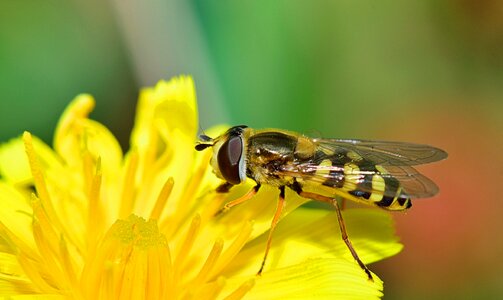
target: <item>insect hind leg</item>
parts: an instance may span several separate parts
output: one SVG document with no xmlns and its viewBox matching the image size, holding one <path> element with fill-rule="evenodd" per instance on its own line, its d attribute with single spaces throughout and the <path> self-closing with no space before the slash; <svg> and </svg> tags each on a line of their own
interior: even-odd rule
<svg viewBox="0 0 503 300">
<path fill-rule="evenodd" d="M 271 226 L 269 232 L 266 248 L 259 272 L 258 270 L 257 275 L 260 276 L 263 270 L 270 248 L 272 241 L 272 237 L 275 230 L 277 224 L 281 216 L 283 210 L 285 206 L 285 188 L 286 187 L 282 186 L 279 188 L 280 192 L 276 210 L 275 214 L 271 222 Z"/>
<path fill-rule="evenodd" d="M 368 276 L 368 280 L 373 281 L 372 275 L 370 271 L 367 267 L 361 260 L 353 247 L 351 242 L 347 234 L 345 224 L 341 213 L 341 209 L 337 201 L 337 199 L 329 197 L 314 193 L 308 192 L 303 191 L 301 185 L 295 181 L 291 188 L 300 196 L 306 198 L 314 200 L 331 204 L 335 207 L 342 238 L 353 257 L 361 268 L 366 274 Z"/>
</svg>

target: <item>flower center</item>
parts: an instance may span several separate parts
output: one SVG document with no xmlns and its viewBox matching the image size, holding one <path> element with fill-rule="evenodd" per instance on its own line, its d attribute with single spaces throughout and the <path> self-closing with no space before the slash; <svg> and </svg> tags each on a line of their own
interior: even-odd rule
<svg viewBox="0 0 503 300">
<path fill-rule="evenodd" d="M 82 279 L 84 293 L 89 293 L 87 297 L 110 299 L 159 299 L 169 295 L 173 282 L 171 258 L 169 247 L 165 236 L 159 232 L 156 220 L 147 220 L 131 214 L 126 220 L 118 220 L 113 224 L 96 250 L 96 253 L 90 253 L 89 260 L 84 268 Z"/>
</svg>

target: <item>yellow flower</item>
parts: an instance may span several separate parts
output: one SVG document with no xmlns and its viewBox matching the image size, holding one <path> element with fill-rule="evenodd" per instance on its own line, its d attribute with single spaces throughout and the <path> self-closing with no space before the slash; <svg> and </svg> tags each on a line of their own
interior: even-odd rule
<svg viewBox="0 0 503 300">
<path fill-rule="evenodd" d="M 228 196 L 214 192 L 219 182 L 208 166 L 210 151 L 194 152 L 195 138 L 198 129 L 195 93 L 192 78 L 180 77 L 141 91 L 129 152 L 124 155 L 114 136 L 102 125 L 88 118 L 95 102 L 90 95 L 79 95 L 63 113 L 55 132 L 53 150 L 28 132 L 0 146 L 0 295 L 80 299 L 312 299 L 375 298 L 382 296 L 382 281 L 374 274 L 375 282 L 370 281 L 353 259 L 340 237 L 336 216 L 331 211 L 297 208 L 306 201 L 292 192 L 287 192 L 287 209 L 275 233 L 269 258 L 261 277 L 256 276 L 264 251 L 267 232 L 276 205 L 277 190 L 265 188 L 253 199 L 218 217 L 213 216 L 223 203 L 241 195 L 251 188 L 251 183 L 236 187 Z M 348 209 L 343 212 L 350 237 L 362 260 L 368 263 L 393 255 L 402 248 L 394 235 L 390 219 L 385 212 L 369 209 Z M 218 134 L 223 126 L 207 133 Z"/>
</svg>

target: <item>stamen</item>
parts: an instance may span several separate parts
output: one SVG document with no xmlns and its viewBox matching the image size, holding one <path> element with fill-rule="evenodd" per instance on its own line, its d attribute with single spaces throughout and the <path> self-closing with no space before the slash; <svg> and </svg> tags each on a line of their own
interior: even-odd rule
<svg viewBox="0 0 503 300">
<path fill-rule="evenodd" d="M 144 139 L 146 140 L 141 143 L 145 145 L 138 145 L 138 149 L 136 151 L 138 154 L 138 166 L 135 178 L 143 183 L 136 187 L 136 199 L 149 199 L 152 197 L 151 194 L 154 190 L 155 182 L 160 170 L 159 166 L 155 166 L 159 163 L 156 160 L 159 149 L 158 148 L 158 138 L 157 134 L 151 133 Z M 166 166 L 166 164 L 161 164 L 162 168 Z"/>
<path fill-rule="evenodd" d="M 120 264 L 125 265 L 123 274 L 122 286 L 120 290 L 120 295 L 117 299 L 143 299 L 145 295 L 146 281 L 146 271 L 147 255 L 147 251 L 137 251 L 133 250 L 127 260 L 124 261 Z"/>
<path fill-rule="evenodd" d="M 221 254 L 223 247 L 223 243 L 224 245 L 223 239 L 219 238 L 218 238 L 215 243 L 209 255 L 199 273 L 196 278 L 192 284 L 196 287 L 200 285 L 207 278 L 209 274 L 212 270 Z"/>
<path fill-rule="evenodd" d="M 23 270 L 35 287 L 42 295 L 43 293 L 50 294 L 59 294 L 59 290 L 48 283 L 42 276 L 38 271 L 39 267 L 34 264 L 29 258 L 22 253 L 17 254 L 18 261 Z"/>
<path fill-rule="evenodd" d="M 74 263 L 71 258 L 71 256 L 68 250 L 67 244 L 63 236 L 61 236 L 60 241 L 60 247 L 61 260 L 61 264 L 70 283 L 72 287 L 71 290 L 74 294 L 75 293 L 80 290 L 78 286 L 77 276 L 75 270 Z M 76 295 L 72 295 L 73 297 L 78 296 Z"/>
<path fill-rule="evenodd" d="M 245 222 L 242 227 L 238 235 L 232 243 L 225 251 L 213 269 L 211 273 L 210 278 L 219 273 L 223 269 L 227 266 L 243 247 L 248 240 L 252 232 L 253 226 L 253 222 Z"/>
<path fill-rule="evenodd" d="M 130 157 L 125 176 L 123 185 L 123 189 L 121 197 L 121 204 L 119 216 L 119 219 L 124 219 L 128 217 L 131 213 L 133 209 L 134 205 L 134 201 L 135 179 L 136 171 L 138 167 L 138 161 L 139 157 L 137 151 L 132 151 Z"/>
<path fill-rule="evenodd" d="M 201 218 L 199 214 L 196 214 L 192 220 L 191 224 L 188 230 L 182 245 L 179 250 L 175 259 L 174 264 L 175 274 L 179 274 L 185 260 L 189 255 L 196 237 L 197 237 L 201 223 Z"/>
<path fill-rule="evenodd" d="M 226 300 L 239 300 L 243 298 L 251 289 L 255 285 L 255 281 L 254 279 L 250 279 L 250 280 L 245 281 L 240 287 L 223 299 Z"/>
<path fill-rule="evenodd" d="M 214 281 L 208 284 L 203 288 L 198 291 L 195 295 L 194 299 L 203 299 L 201 298 L 210 299 L 216 299 L 223 288 L 226 282 L 225 277 L 221 276 Z"/>
<path fill-rule="evenodd" d="M 100 193 L 102 180 L 101 159 L 98 159 L 96 166 L 96 170 L 94 174 L 90 183 L 89 198 L 88 210 L 87 215 L 87 245 L 88 249 L 95 248 L 96 244 L 98 238 L 101 233 L 98 229 L 102 226 L 101 222 L 103 219 L 103 212 L 99 203 L 100 197 Z"/>
<path fill-rule="evenodd" d="M 0 221 L 0 234 L 6 243 L 10 248 L 15 249 L 19 249 L 18 251 L 22 253 L 29 259 L 37 261 L 41 259 L 38 253 L 34 252 L 32 247 L 27 244 L 14 234 Z"/>
<path fill-rule="evenodd" d="M 55 255 L 57 253 L 54 253 L 49 244 L 54 241 L 46 240 L 49 238 L 44 236 L 40 225 L 37 220 L 34 220 L 32 225 L 33 229 L 33 233 L 34 239 L 41 256 L 43 262 L 48 271 L 49 279 L 56 284 L 58 289 L 64 289 L 68 288 L 67 282 L 56 281 L 54 278 L 64 278 L 66 281 L 67 277 L 63 275 L 59 266 L 56 262 Z"/>
<path fill-rule="evenodd" d="M 202 220 L 205 222 L 209 220 L 214 218 L 217 213 L 222 207 L 222 206 L 228 195 L 221 193 L 209 192 L 204 195 L 209 197 L 211 201 L 207 202 L 205 198 L 205 203 L 202 214 Z"/>
<path fill-rule="evenodd" d="M 174 181 L 172 177 L 170 177 L 165 183 L 158 197 L 154 207 L 151 213 L 150 218 L 153 219 L 158 220 L 166 204 L 168 199 L 171 194 L 174 185 Z"/>
<path fill-rule="evenodd" d="M 39 166 L 37 155 L 33 146 L 31 133 L 25 131 L 23 134 L 23 138 L 25 149 L 28 159 L 31 171 L 38 196 L 47 215 L 51 222 L 55 224 L 57 229 L 64 230 L 64 228 L 61 223 L 56 213 L 54 208 L 41 170 Z"/>
<path fill-rule="evenodd" d="M 43 233 L 43 240 L 49 247 L 52 253 L 57 253 L 58 245 L 59 244 L 58 240 L 58 236 L 56 232 L 52 226 L 45 212 L 41 206 L 40 200 L 34 195 L 32 195 L 32 204 L 33 214 L 38 225 L 41 229 L 41 233 Z"/>
<path fill-rule="evenodd" d="M 75 273 L 69 274 L 70 269 L 66 269 L 66 268 L 70 262 L 70 258 L 66 246 L 66 241 L 62 246 L 62 235 L 58 243 L 58 237 L 49 221 L 45 212 L 41 206 L 38 198 L 34 195 L 32 195 L 32 202 L 34 217 L 32 226 L 33 228 L 33 235 L 41 256 L 41 260 L 45 262 L 49 269 L 51 274 L 58 273 L 65 279 L 64 281 L 68 287 L 77 287 L 76 281 L 77 282 Z M 68 258 L 68 262 L 64 260 Z"/>
<path fill-rule="evenodd" d="M 94 164 L 94 160 L 89 152 L 87 148 L 86 147 L 83 151 L 82 155 L 83 167 L 83 175 L 85 187 L 87 188 L 88 192 L 91 188 L 92 183 L 93 179 L 95 165 Z M 98 158 L 99 162 L 100 158 Z"/>
<path fill-rule="evenodd" d="M 182 295 L 181 299 L 187 300 L 192 299 L 203 299 L 208 300 L 217 299 L 226 282 L 226 280 L 222 275 L 215 280 L 210 282 L 204 282 L 197 286 L 191 287 L 193 286 L 186 287 L 184 290 L 185 293 Z M 174 298 L 171 294 L 171 298 Z"/>
<path fill-rule="evenodd" d="M 184 189 L 184 191 L 177 202 L 178 206 L 176 209 L 177 213 L 170 219 L 165 220 L 160 227 L 167 237 L 169 238 L 173 236 L 179 228 L 185 218 L 187 218 L 187 213 L 191 208 L 194 201 L 190 201 L 195 199 L 194 195 L 197 193 L 207 169 L 210 152 L 208 152 L 203 156 L 208 158 L 204 159 L 197 163 L 197 167 L 191 177 L 191 179 L 188 184 Z"/>
<path fill-rule="evenodd" d="M 172 260 L 171 251 L 167 243 L 166 247 L 159 248 L 158 261 L 158 265 L 161 266 L 160 273 L 160 278 L 165 282 L 164 286 L 161 281 L 161 295 L 160 299 L 166 299 L 168 294 L 171 294 L 172 290 L 176 296 L 176 284 L 174 274 L 173 262 Z"/>
<path fill-rule="evenodd" d="M 197 166 L 186 189 L 184 190 L 185 192 L 182 197 L 183 200 L 187 200 L 191 198 L 194 199 L 193 195 L 198 191 L 198 189 L 201 185 L 201 183 L 208 167 L 208 161 L 211 156 L 211 152 L 206 152 L 199 160 L 196 164 Z M 184 201 L 180 202 L 185 203 Z"/>
<path fill-rule="evenodd" d="M 112 227 L 105 235 L 100 245 L 88 254 L 89 259 L 84 266 L 81 277 L 81 284 L 86 299 L 98 299 L 101 290 L 105 289 L 104 295 L 112 295 L 115 288 L 110 264 L 108 262 L 108 258 L 114 256 L 112 254 L 117 247 L 117 242 L 112 238 L 113 234 Z M 113 279 L 109 281 L 104 279 Z"/>
<path fill-rule="evenodd" d="M 150 274 L 158 279 L 160 275 L 165 280 L 157 279 L 157 291 L 153 291 L 154 294 L 162 294 L 162 287 L 169 286 L 172 281 L 171 262 L 167 241 L 164 235 L 159 233 L 157 224 L 154 219 L 149 221 L 131 214 L 126 220 L 117 220 L 107 232 L 102 242 L 97 248 L 95 252 L 90 254 L 91 258 L 84 267 L 82 285 L 86 293 L 85 298 L 115 298 L 119 299 L 128 298 L 136 299 L 145 297 L 146 290 Z M 157 266 L 149 271 L 153 265 Z"/>
<path fill-rule="evenodd" d="M 174 292 L 170 282 L 172 278 L 172 264 L 168 246 L 164 247 L 159 247 L 150 250 L 147 259 L 146 290 L 145 299 L 165 299 L 167 295 L 165 295 L 167 289 L 170 293 Z"/>
</svg>

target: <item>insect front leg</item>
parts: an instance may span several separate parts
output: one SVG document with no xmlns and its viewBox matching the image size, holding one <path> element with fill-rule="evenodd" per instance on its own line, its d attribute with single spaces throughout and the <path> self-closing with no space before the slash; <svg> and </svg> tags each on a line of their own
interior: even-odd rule
<svg viewBox="0 0 503 300">
<path fill-rule="evenodd" d="M 258 192 L 261 186 L 262 185 L 258 184 L 255 186 L 248 192 L 244 195 L 238 198 L 228 202 L 219 210 L 215 213 L 215 215 L 219 215 L 229 210 L 229 209 L 250 199 Z M 232 185 L 226 182 L 217 188 L 217 192 L 222 193 L 227 193 Z"/>
<path fill-rule="evenodd" d="M 340 209 L 337 199 L 329 197 L 314 193 L 308 192 L 303 191 L 301 186 L 298 182 L 294 182 L 294 183 L 291 187 L 296 193 L 302 197 L 323 202 L 331 204 L 335 207 L 342 238 L 349 250 L 353 257 L 361 268 L 367 275 L 369 280 L 373 282 L 373 278 L 371 272 L 361 260 L 353 247 L 351 242 L 347 234 L 345 225 Z"/>
<path fill-rule="evenodd" d="M 216 188 L 216 192 L 219 193 L 228 193 L 233 186 L 233 185 L 228 182 L 225 182 L 221 184 Z"/>
</svg>

